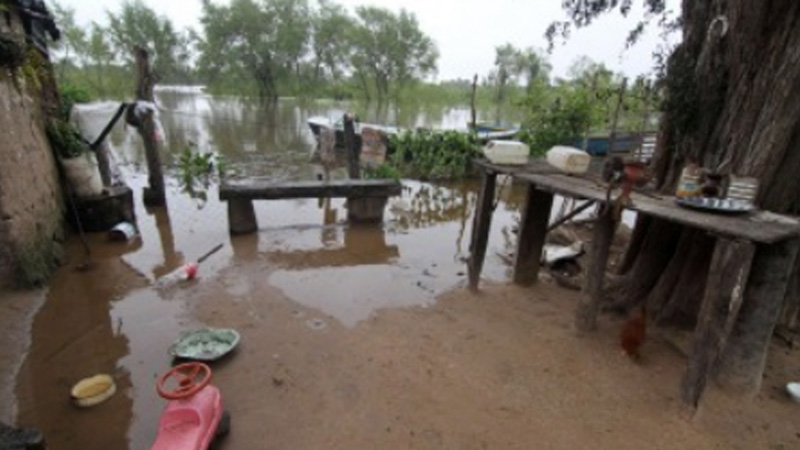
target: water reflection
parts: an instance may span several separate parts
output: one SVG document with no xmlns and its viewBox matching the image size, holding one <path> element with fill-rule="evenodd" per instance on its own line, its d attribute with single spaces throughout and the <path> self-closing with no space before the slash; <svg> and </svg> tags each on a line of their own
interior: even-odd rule
<svg viewBox="0 0 800 450">
<path fill-rule="evenodd" d="M 176 251 L 174 237 L 168 208 L 159 207 L 157 208 L 146 208 L 147 214 L 151 216 L 155 219 L 155 225 L 157 230 L 163 256 L 162 263 L 154 266 L 152 271 L 153 279 L 157 279 L 172 271 L 182 263 L 184 258 L 182 253 Z"/>
<path fill-rule="evenodd" d="M 61 270 L 51 281 L 46 303 L 36 316 L 32 329 L 32 346 L 18 377 L 19 421 L 41 427 L 48 441 L 62 448 L 128 448 L 127 431 L 132 418 L 133 399 L 129 392 L 132 385 L 130 374 L 117 362 L 130 352 L 129 339 L 121 329 L 121 322 L 113 320 L 110 314 L 112 303 L 144 283 L 117 257 L 126 251 L 126 246 L 107 246 L 94 254 L 94 264 L 89 272 L 77 272 L 71 269 Z M 111 373 L 117 383 L 118 393 L 94 411 L 81 411 L 69 403 L 70 387 L 79 380 L 97 373 Z M 98 414 L 100 409 L 115 412 L 112 414 Z M 70 249 L 72 254 L 79 254 L 78 248 Z M 93 248 L 97 248 L 97 241 L 92 241 Z"/>
</svg>

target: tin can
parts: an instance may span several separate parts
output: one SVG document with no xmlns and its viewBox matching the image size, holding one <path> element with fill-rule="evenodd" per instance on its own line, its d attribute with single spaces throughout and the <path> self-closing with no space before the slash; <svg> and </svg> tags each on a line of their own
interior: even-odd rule
<svg viewBox="0 0 800 450">
<path fill-rule="evenodd" d="M 111 241 L 125 242 L 129 241 L 134 238 L 138 234 L 134 225 L 128 222 L 121 222 L 113 227 L 109 232 L 109 237 Z"/>
<path fill-rule="evenodd" d="M 727 194 L 728 198 L 736 199 L 754 203 L 758 193 L 758 179 L 751 177 L 745 177 L 731 176 L 730 183 L 728 187 Z"/>
<path fill-rule="evenodd" d="M 690 164 L 684 168 L 679 179 L 676 194 L 677 197 L 689 197 L 699 195 L 702 186 L 700 182 L 701 176 L 700 171 L 695 164 Z"/>
</svg>

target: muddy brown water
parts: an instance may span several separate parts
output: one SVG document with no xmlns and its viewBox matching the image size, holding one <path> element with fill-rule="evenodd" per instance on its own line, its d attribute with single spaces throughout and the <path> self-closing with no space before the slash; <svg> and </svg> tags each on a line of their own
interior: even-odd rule
<svg viewBox="0 0 800 450">
<path fill-rule="evenodd" d="M 405 180 L 403 197 L 391 201 L 382 227 L 348 227 L 343 201 L 322 202 L 312 199 L 256 203 L 260 232 L 246 236 L 229 237 L 225 206 L 218 201 L 213 183 L 204 200 L 186 195 L 172 170 L 168 183 L 168 208 L 148 210 L 141 206 L 141 189 L 146 182 L 137 135 L 117 130 L 112 139 L 125 181 L 135 190 L 140 238 L 129 243 L 110 243 L 104 234 L 90 235 L 93 269 L 83 272 L 75 270 L 84 260 L 78 240 L 69 240 L 66 263 L 33 302 L 13 299 L 1 305 L 20 321 L 9 326 L 8 342 L 27 351 L 19 361 L 0 352 L 0 360 L 20 370 L 0 370 L 17 376 L 11 394 L 18 423 L 42 427 L 53 449 L 147 449 L 154 440 L 163 403 L 154 390 L 155 378 L 171 366 L 165 350 L 181 332 L 203 326 L 232 327 L 242 332 L 242 344 L 233 354 L 213 365 L 215 380 L 233 417 L 233 429 L 221 449 L 404 448 L 440 449 L 583 448 L 797 448 L 799 430 L 790 419 L 797 411 L 779 392 L 780 382 L 798 371 L 790 352 L 781 352 L 766 393 L 745 409 L 722 402 L 692 422 L 681 418 L 675 394 L 685 358 L 663 343 L 649 342 L 643 367 L 620 358 L 614 341 L 618 319 L 604 318 L 596 340 L 580 340 L 571 329 L 571 313 L 578 296 L 546 283 L 526 290 L 506 286 L 522 194 L 520 187 L 508 185 L 500 193 L 483 277 L 490 283 L 477 296 L 464 289 L 471 221 L 477 186 L 470 182 L 435 184 Z M 314 141 L 303 121 L 310 114 L 336 114 L 348 105 L 317 103 L 307 107 L 287 100 L 270 112 L 236 98 L 212 99 L 199 93 L 160 94 L 169 149 L 180 149 L 192 142 L 198 149 L 221 151 L 247 175 L 291 179 L 310 179 L 315 170 L 306 163 Z M 118 384 L 118 394 L 94 409 L 80 410 L 69 404 L 68 391 L 77 380 L 98 373 L 112 373 Z M 154 281 L 219 244 L 225 247 L 201 265 L 197 280 L 167 288 L 157 288 Z M 421 111 L 414 121 L 461 122 L 466 111 L 447 110 L 434 113 Z M 165 159 L 174 166 L 177 150 Z"/>
<path fill-rule="evenodd" d="M 258 303 L 265 292 L 257 288 L 264 282 L 298 311 L 314 310 L 304 322 L 308 334 L 333 326 L 351 328 L 388 308 L 433 304 L 436 296 L 465 280 L 464 258 L 467 254 L 471 213 L 477 195 L 474 183 L 429 184 L 406 180 L 403 198 L 391 201 L 383 227 L 348 227 L 344 201 L 297 200 L 258 203 L 259 233 L 236 238 L 228 235 L 225 205 L 216 200 L 215 186 L 210 186 L 204 199 L 192 198 L 182 191 L 175 168 L 180 151 L 189 146 L 197 150 L 220 152 L 242 175 L 286 179 L 313 179 L 314 169 L 308 162 L 315 141 L 304 121 L 311 114 L 338 116 L 350 105 L 320 102 L 307 106 L 286 99 L 271 110 L 238 98 L 212 98 L 196 92 L 161 92 L 159 102 L 165 110 L 160 116 L 167 136 L 165 165 L 168 169 L 168 209 L 146 209 L 141 206 L 141 189 L 146 182 L 142 148 L 136 133 L 118 128 L 110 138 L 122 178 L 136 192 L 137 216 L 141 237 L 127 244 L 109 242 L 103 233 L 90 236 L 93 268 L 85 273 L 75 269 L 83 260 L 82 251 L 74 240 L 69 242 L 67 260 L 46 289 L 44 304 L 33 319 L 29 351 L 18 373 L 16 400 L 19 421 L 43 427 L 54 448 L 145 448 L 152 440 L 162 402 L 154 393 L 155 376 L 170 365 L 165 350 L 180 332 L 202 325 L 222 325 L 197 319 L 195 298 L 210 290 L 222 304 Z M 515 221 L 521 194 L 519 188 L 508 188 L 504 193 L 492 241 L 498 242 L 497 255 L 489 256 L 485 275 L 490 279 L 505 280 L 508 270 L 501 257 L 510 250 L 510 228 Z M 114 374 L 120 391 L 97 410 L 75 410 L 66 399 L 71 385 L 79 379 L 99 372 Z M 224 249 L 202 264 L 199 280 L 169 289 L 156 289 L 154 281 L 200 255 L 220 242 Z M 464 110 L 443 109 L 433 118 L 430 112 L 420 111 L 411 123 L 451 126 L 466 120 Z M 99 129 L 115 105 L 100 105 L 92 115 Z M 371 112 L 383 115 L 391 120 L 398 111 Z M 259 320 L 251 310 L 243 320 Z"/>
</svg>

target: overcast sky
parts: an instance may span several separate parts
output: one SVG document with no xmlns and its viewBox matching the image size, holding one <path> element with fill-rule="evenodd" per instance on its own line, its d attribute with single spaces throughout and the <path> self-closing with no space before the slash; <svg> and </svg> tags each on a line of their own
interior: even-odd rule
<svg viewBox="0 0 800 450">
<path fill-rule="evenodd" d="M 493 64 L 495 47 L 508 42 L 518 47 L 532 46 L 546 49 L 544 33 L 550 23 L 565 17 L 558 0 L 337 0 L 352 11 L 356 6 L 369 4 L 398 10 L 402 7 L 417 14 L 422 29 L 437 43 L 440 53 L 438 79 L 469 78 L 475 73 L 486 75 Z M 565 45 L 557 45 L 550 59 L 556 76 L 565 76 L 570 65 L 581 55 L 585 55 L 614 69 L 632 76 L 651 72 L 653 52 L 659 42 L 658 31 L 653 27 L 634 48 L 624 51 L 624 40 L 641 16 L 641 10 L 636 9 L 627 20 L 618 14 L 608 15 L 588 28 L 575 32 Z M 199 27 L 198 19 L 201 12 L 201 0 L 142 0 L 156 11 L 169 17 L 180 27 Z M 74 7 L 79 23 L 104 22 L 106 10 L 116 10 L 123 0 L 59 0 L 62 4 Z M 676 11 L 679 7 L 679 0 L 667 0 Z M 218 3 L 226 0 L 214 0 Z"/>
</svg>

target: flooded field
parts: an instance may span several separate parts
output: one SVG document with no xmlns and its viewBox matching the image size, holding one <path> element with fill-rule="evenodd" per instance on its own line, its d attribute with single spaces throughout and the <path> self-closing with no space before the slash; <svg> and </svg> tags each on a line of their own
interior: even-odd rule
<svg viewBox="0 0 800 450">
<path fill-rule="evenodd" d="M 148 210 L 141 206 L 141 190 L 146 180 L 139 137 L 130 130 L 116 132 L 112 138 L 122 177 L 135 191 L 140 238 L 129 243 L 111 243 L 103 233 L 90 235 L 90 270 L 76 270 L 88 260 L 76 238 L 69 241 L 66 262 L 42 294 L 41 307 L 33 313 L 31 330 L 18 330 L 11 340 L 29 346 L 13 387 L 18 423 L 41 427 L 53 449 L 146 449 L 153 442 L 163 402 L 154 389 L 155 378 L 171 366 L 165 350 L 181 332 L 203 326 L 236 328 L 243 335 L 239 350 L 214 366 L 214 378 L 233 417 L 233 430 L 221 449 L 403 448 L 441 449 L 582 448 L 737 448 L 793 448 L 800 440 L 791 421 L 775 422 L 769 418 L 791 415 L 793 405 L 779 399 L 772 384 L 748 411 L 720 407 L 695 424 L 679 418 L 676 394 L 684 358 L 664 343 L 648 343 L 644 366 L 631 365 L 617 355 L 615 319 L 604 318 L 597 340 L 580 340 L 571 329 L 571 311 L 578 294 L 545 284 L 531 290 L 499 286 L 509 280 L 509 264 L 522 195 L 521 187 L 508 184 L 499 195 L 484 272 L 488 287 L 478 296 L 464 289 L 471 219 L 478 187 L 472 182 L 436 184 L 405 180 L 403 197 L 391 200 L 382 227 L 348 226 L 344 202 L 308 200 L 256 202 L 259 233 L 229 237 L 225 205 L 219 202 L 213 183 L 204 197 L 188 196 L 175 175 L 176 156 L 187 146 L 220 153 L 244 175 L 296 180 L 314 178 L 314 168 L 307 162 L 315 142 L 304 121 L 310 115 L 338 116 L 349 105 L 284 101 L 271 111 L 236 98 L 213 99 L 198 93 L 160 93 L 169 157 L 168 208 Z M 69 403 L 68 392 L 74 382 L 97 373 L 111 373 L 118 385 L 117 395 L 94 409 L 78 410 Z M 224 248 L 201 265 L 197 280 L 171 287 L 157 288 L 156 280 L 221 243 Z M 466 121 L 467 110 L 421 111 L 395 124 L 455 127 Z"/>
</svg>

